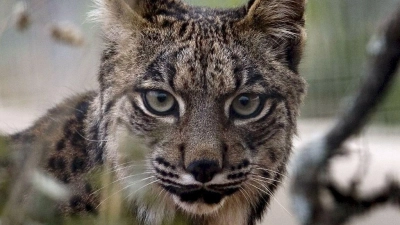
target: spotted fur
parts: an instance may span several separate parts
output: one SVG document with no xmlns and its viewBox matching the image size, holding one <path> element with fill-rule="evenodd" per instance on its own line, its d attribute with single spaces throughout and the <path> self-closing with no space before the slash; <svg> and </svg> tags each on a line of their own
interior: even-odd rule
<svg viewBox="0 0 400 225">
<path fill-rule="evenodd" d="M 146 144 L 148 170 L 154 178 L 149 179 L 144 195 L 135 194 L 127 187 L 128 202 L 137 220 L 144 224 L 161 224 L 179 214 L 188 219 L 191 224 L 254 224 L 262 218 L 270 199 L 283 177 L 292 146 L 292 137 L 296 131 L 296 119 L 300 103 L 305 90 L 305 85 L 297 70 L 304 40 L 304 0 L 252 0 L 245 6 L 233 9 L 214 9 L 190 6 L 178 0 L 138 0 L 127 3 L 121 0 L 96 0 L 97 9 L 90 15 L 101 23 L 105 42 L 99 73 L 100 89 L 68 101 L 52 110 L 31 128 L 11 137 L 17 142 L 28 141 L 28 137 L 41 138 L 47 135 L 47 126 L 53 126 L 49 118 L 59 117 L 56 131 L 47 137 L 50 141 L 46 166 L 50 173 L 74 189 L 76 194 L 62 208 L 65 212 L 74 213 L 95 211 L 93 205 L 99 203 L 99 196 L 91 195 L 92 187 L 85 179 L 85 174 L 92 169 L 105 164 L 110 165 L 115 170 L 122 186 L 129 187 L 131 180 L 125 178 L 136 173 L 133 167 L 123 166 L 123 162 L 131 161 L 131 155 L 121 152 L 120 130 Z M 175 101 L 175 112 L 167 115 L 157 115 L 149 109 L 144 96 L 150 90 L 161 90 L 170 94 Z M 237 117 L 232 111 L 232 101 L 242 93 L 250 93 L 260 97 L 261 105 L 256 115 L 245 119 Z M 156 203 L 147 201 L 144 196 L 158 196 L 163 192 L 167 194 Z"/>
</svg>

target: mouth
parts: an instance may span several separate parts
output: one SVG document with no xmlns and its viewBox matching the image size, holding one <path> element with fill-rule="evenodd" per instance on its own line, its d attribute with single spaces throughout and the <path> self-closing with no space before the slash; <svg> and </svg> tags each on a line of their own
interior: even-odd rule
<svg viewBox="0 0 400 225">
<path fill-rule="evenodd" d="M 208 190 L 204 188 L 196 189 L 198 190 L 184 191 L 178 190 L 174 188 L 168 188 L 167 190 L 172 194 L 174 202 L 182 209 L 190 213 L 197 215 L 204 215 L 209 214 L 215 212 L 224 205 L 226 197 L 237 191 L 235 190 L 230 190 L 221 192 L 212 190 Z"/>
<path fill-rule="evenodd" d="M 210 191 L 204 189 L 200 189 L 200 190 L 185 192 L 179 194 L 180 201 L 188 203 L 201 202 L 203 202 L 210 205 L 220 203 L 224 195 L 221 193 Z"/>
<path fill-rule="evenodd" d="M 203 187 L 195 189 L 183 188 L 168 187 L 164 187 L 169 193 L 173 194 L 175 202 L 179 205 L 184 204 L 185 206 L 192 205 L 203 205 L 204 207 L 208 206 L 213 208 L 216 206 L 222 205 L 224 198 L 236 192 L 239 188 L 233 188 L 222 190 L 216 190 L 210 189 Z"/>
</svg>

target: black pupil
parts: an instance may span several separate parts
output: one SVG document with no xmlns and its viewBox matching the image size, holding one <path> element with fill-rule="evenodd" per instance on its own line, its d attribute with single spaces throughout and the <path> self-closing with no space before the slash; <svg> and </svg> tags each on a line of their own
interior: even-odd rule
<svg viewBox="0 0 400 225">
<path fill-rule="evenodd" d="M 157 100 L 161 103 L 165 102 L 167 99 L 167 94 L 163 93 L 157 93 Z"/>
<path fill-rule="evenodd" d="M 250 102 L 250 99 L 246 96 L 242 96 L 238 99 L 239 103 L 243 106 L 247 106 Z"/>
</svg>

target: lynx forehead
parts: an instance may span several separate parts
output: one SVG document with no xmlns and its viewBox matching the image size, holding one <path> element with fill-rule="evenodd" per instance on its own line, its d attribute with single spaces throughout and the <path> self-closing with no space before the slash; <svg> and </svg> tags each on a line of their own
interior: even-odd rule
<svg viewBox="0 0 400 225">
<path fill-rule="evenodd" d="M 101 22 L 105 43 L 99 74 L 100 91 L 87 93 L 67 101 L 53 109 L 30 129 L 12 137 L 17 143 L 39 139 L 47 131 L 49 153 L 47 170 L 72 188 L 76 194 L 61 207 L 65 212 L 74 213 L 85 211 L 95 211 L 93 206 L 100 201 L 87 181 L 87 172 L 109 163 L 117 174 L 117 179 L 126 193 L 129 206 L 138 223 L 156 225 L 171 222 L 176 214 L 182 215 L 191 224 L 225 224 L 252 225 L 261 219 L 272 195 L 284 176 L 292 145 L 292 137 L 296 131 L 296 119 L 306 84 L 297 72 L 304 38 L 304 0 L 252 0 L 245 6 L 233 9 L 214 9 L 190 6 L 178 0 L 133 0 L 126 3 L 122 0 L 96 0 L 97 9 L 92 15 Z M 141 187 L 144 191 L 132 190 L 137 180 L 131 179 L 141 174 L 135 168 L 131 151 L 120 144 L 121 132 L 138 140 L 146 146 L 147 177 L 140 180 L 148 182 Z M 56 117 L 64 126 L 51 125 Z"/>
</svg>

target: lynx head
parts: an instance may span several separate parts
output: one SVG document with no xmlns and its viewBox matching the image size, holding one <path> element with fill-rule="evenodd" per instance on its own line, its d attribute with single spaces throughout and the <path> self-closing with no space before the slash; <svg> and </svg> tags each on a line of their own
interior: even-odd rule
<svg viewBox="0 0 400 225">
<path fill-rule="evenodd" d="M 292 137 L 296 130 L 296 117 L 305 87 L 303 79 L 297 73 L 303 42 L 304 12 L 304 0 L 252 0 L 245 6 L 233 9 L 219 10 L 190 6 L 178 0 L 135 0 L 127 4 L 121 0 L 97 0 L 98 5 L 97 16 L 101 21 L 107 46 L 103 54 L 99 80 L 101 92 L 96 101 L 97 120 L 92 122 L 92 129 L 96 129 L 96 138 L 104 141 L 96 148 L 105 160 L 112 161 L 115 167 L 121 165 L 122 156 L 115 141 L 118 127 L 126 127 L 131 135 L 143 139 L 148 147 L 148 165 L 154 179 L 148 189 L 161 189 L 168 193 L 167 197 L 176 209 L 195 215 L 211 216 L 228 208 L 244 211 L 243 221 L 260 217 L 269 201 L 270 196 L 282 178 L 292 146 Z M 134 173 L 131 169 L 121 166 L 120 175 L 125 176 Z"/>
</svg>

